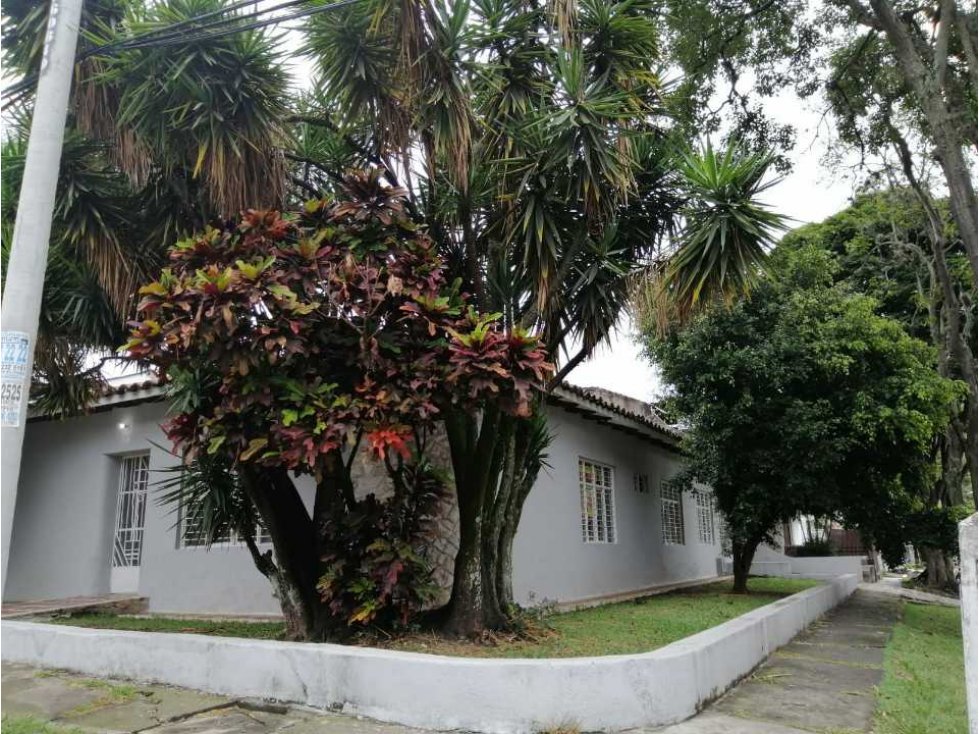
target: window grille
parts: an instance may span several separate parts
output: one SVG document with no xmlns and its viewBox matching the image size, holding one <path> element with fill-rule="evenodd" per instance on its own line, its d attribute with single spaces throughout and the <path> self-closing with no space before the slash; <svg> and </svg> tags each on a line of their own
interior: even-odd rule
<svg viewBox="0 0 979 734">
<path fill-rule="evenodd" d="M 647 474 L 636 472 L 634 475 L 634 491 L 640 494 L 647 494 L 649 491 L 649 478 Z"/>
<path fill-rule="evenodd" d="M 715 541 L 715 534 L 714 511 L 712 497 L 707 492 L 699 491 L 695 493 L 698 520 L 699 538 L 701 543 L 713 545 Z"/>
<path fill-rule="evenodd" d="M 140 566 L 149 472 L 149 453 L 123 457 L 120 461 L 120 474 L 116 510 L 116 522 L 112 553 L 111 564 L 114 568 Z"/>
<path fill-rule="evenodd" d="M 579 483 L 581 499 L 581 516 L 582 538 L 585 543 L 615 543 L 614 503 L 613 498 L 613 467 L 579 458 Z"/>
<path fill-rule="evenodd" d="M 683 508 L 680 491 L 664 482 L 660 486 L 661 514 L 663 543 L 668 544 L 675 544 L 680 545 L 685 544 Z"/>
<path fill-rule="evenodd" d="M 181 511 L 181 520 L 179 524 L 179 537 L 181 547 L 204 547 L 208 545 L 204 527 L 203 517 L 199 514 L 190 515 L 182 506 Z M 214 537 L 210 544 L 211 547 L 218 546 L 244 545 L 244 541 L 236 531 L 227 528 Z M 258 544 L 271 544 L 271 537 L 263 524 L 259 521 L 256 528 L 255 539 Z"/>
</svg>

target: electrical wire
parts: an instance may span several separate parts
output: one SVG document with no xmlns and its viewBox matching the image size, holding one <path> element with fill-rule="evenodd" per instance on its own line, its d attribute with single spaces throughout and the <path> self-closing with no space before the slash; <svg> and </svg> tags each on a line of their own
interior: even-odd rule
<svg viewBox="0 0 979 734">
<path fill-rule="evenodd" d="M 352 5 L 362 0 L 341 0 L 323 5 L 311 5 L 293 13 L 242 24 L 243 19 L 255 18 L 295 6 L 307 4 L 310 0 L 291 0 L 246 14 L 227 17 L 220 17 L 246 6 L 254 4 L 254 0 L 243 0 L 216 11 L 212 11 L 160 28 L 150 30 L 129 38 L 116 41 L 89 49 L 76 55 L 75 63 L 90 57 L 133 49 L 163 47 L 203 42 L 269 26 Z M 24 98 L 36 85 L 38 76 L 34 73 L 7 87 L 2 93 L 4 109 Z M 192 26 L 192 33 L 182 33 L 177 30 Z M 196 26 L 203 19 L 211 22 Z M 200 33 L 204 29 L 212 32 Z"/>
</svg>

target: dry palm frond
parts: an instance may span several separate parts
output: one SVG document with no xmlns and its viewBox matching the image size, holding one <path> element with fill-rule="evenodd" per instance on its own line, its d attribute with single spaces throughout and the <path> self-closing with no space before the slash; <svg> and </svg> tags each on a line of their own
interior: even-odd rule
<svg viewBox="0 0 979 734">
<path fill-rule="evenodd" d="M 555 27 L 563 45 L 567 47 L 571 47 L 577 22 L 578 8 L 578 0 L 550 0 L 549 9 Z"/>
<path fill-rule="evenodd" d="M 72 96 L 76 126 L 80 132 L 96 140 L 106 142 L 109 159 L 127 176 L 134 186 L 139 187 L 145 185 L 153 165 L 153 153 L 138 137 L 131 127 L 119 124 L 117 113 L 119 108 L 121 95 L 118 87 L 100 80 L 106 69 L 102 60 L 89 57 L 76 65 Z"/>
</svg>

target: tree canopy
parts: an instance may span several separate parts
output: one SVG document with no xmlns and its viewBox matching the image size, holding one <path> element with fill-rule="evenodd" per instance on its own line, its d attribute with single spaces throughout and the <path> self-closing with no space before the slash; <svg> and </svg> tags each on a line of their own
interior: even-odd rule
<svg viewBox="0 0 979 734">
<path fill-rule="evenodd" d="M 931 447 L 934 436 L 945 428 L 961 387 L 934 370 L 934 354 L 927 344 L 908 336 L 900 323 L 877 314 L 875 301 L 833 281 L 835 267 L 826 252 L 813 248 L 777 249 L 770 274 L 751 297 L 728 308 L 714 308 L 685 327 L 659 337 L 651 330 L 646 337 L 647 348 L 671 388 L 669 404 L 686 426 L 687 468 L 677 481 L 683 484 L 696 480 L 711 485 L 728 526 L 734 552 L 736 587 L 743 592 L 755 547 L 771 538 L 778 525 L 801 514 L 835 517 L 861 529 L 870 540 L 891 540 L 888 523 L 922 504 L 936 473 Z"/>
</svg>

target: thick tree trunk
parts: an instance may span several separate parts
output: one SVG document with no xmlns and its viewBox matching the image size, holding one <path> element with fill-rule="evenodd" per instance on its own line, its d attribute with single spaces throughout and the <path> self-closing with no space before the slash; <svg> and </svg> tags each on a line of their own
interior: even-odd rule
<svg viewBox="0 0 979 734">
<path fill-rule="evenodd" d="M 243 488 L 258 511 L 272 540 L 277 570 L 272 580 L 291 634 L 295 634 L 297 639 L 321 641 L 328 637 L 331 619 L 316 590 L 319 574 L 319 564 L 315 528 L 290 477 L 285 470 L 272 470 L 249 467 L 241 469 Z"/>
<path fill-rule="evenodd" d="M 452 453 L 460 515 L 460 546 L 455 565 L 453 591 L 444 628 L 449 634 L 470 636 L 488 629 L 500 629 L 509 626 L 514 602 L 512 586 L 512 546 L 524 502 L 536 478 L 536 468 L 527 465 L 531 436 L 526 420 L 504 415 L 485 414 L 480 421 L 477 435 L 475 417 L 456 415 L 446 423 Z"/>
<path fill-rule="evenodd" d="M 931 588 L 938 589 L 943 589 L 951 586 L 954 582 L 954 575 L 950 574 L 950 563 L 945 554 L 939 549 L 927 547 L 921 548 L 921 554 L 924 559 L 926 567 L 926 585 Z"/>
<path fill-rule="evenodd" d="M 748 579 L 755 552 L 760 541 L 753 541 L 740 542 L 736 541 L 732 542 L 733 566 L 734 578 L 733 593 L 738 594 L 748 594 Z"/>
</svg>

